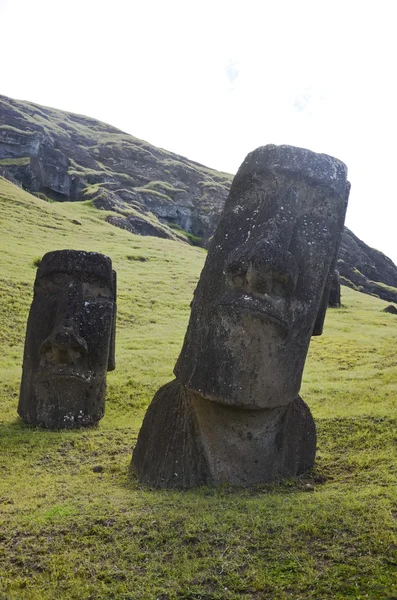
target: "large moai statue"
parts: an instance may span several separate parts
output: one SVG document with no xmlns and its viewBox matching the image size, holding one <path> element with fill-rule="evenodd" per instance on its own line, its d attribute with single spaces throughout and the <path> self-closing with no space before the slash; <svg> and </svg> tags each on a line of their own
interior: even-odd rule
<svg viewBox="0 0 397 600">
<path fill-rule="evenodd" d="M 223 484 L 249 486 L 303 473 L 314 465 L 316 445 L 315 425 L 309 409 L 298 394 L 311 335 L 321 333 L 330 289 L 331 278 L 345 217 L 349 187 L 346 166 L 335 158 L 295 147 L 269 145 L 258 149 L 248 155 L 235 177 L 194 295 L 190 319 L 182 350 L 174 370 L 177 379 L 160 388 L 148 408 L 132 458 L 132 466 L 142 483 L 156 487 L 186 487 Z"/>
<path fill-rule="evenodd" d="M 100 420 L 104 414 L 106 383 L 106 372 L 115 368 L 116 275 L 112 268 L 111 259 L 99 253 L 70 250 L 49 252 L 44 256 L 37 271 L 34 287 L 34 295 L 28 319 L 18 413 L 25 422 L 49 428 L 71 428 L 90 425 Z"/>
</svg>

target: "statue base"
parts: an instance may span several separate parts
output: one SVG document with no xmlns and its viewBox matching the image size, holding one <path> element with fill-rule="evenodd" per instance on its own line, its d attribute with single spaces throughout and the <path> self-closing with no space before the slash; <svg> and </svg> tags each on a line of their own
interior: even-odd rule
<svg viewBox="0 0 397 600">
<path fill-rule="evenodd" d="M 266 483 L 304 473 L 314 465 L 316 446 L 316 432 L 313 418 L 308 407 L 299 396 L 288 405 L 269 409 L 257 410 L 240 409 L 212 402 L 187 389 L 176 379 L 159 389 L 147 410 L 133 455 L 131 466 L 143 484 L 158 488 L 191 488 L 205 485 L 212 486 L 226 485 L 244 487 Z"/>
</svg>

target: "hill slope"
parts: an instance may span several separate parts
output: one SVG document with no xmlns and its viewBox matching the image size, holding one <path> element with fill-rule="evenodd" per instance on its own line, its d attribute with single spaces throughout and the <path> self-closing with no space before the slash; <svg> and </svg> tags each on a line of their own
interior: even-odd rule
<svg viewBox="0 0 397 600">
<path fill-rule="evenodd" d="M 0 164 L 3 168 L 3 173 L 20 181 L 25 189 L 42 194 L 57 201 L 91 200 L 96 207 L 117 211 L 118 217 L 113 216 L 113 223 L 124 227 L 132 232 L 174 238 L 174 233 L 167 225 L 176 226 L 201 238 L 206 238 L 212 231 L 212 220 L 220 211 L 228 192 L 232 177 L 151 145 L 102 122 L 90 118 L 0 96 Z"/>
<path fill-rule="evenodd" d="M 0 595 L 10 600 L 99 600 L 190 599 L 233 600 L 246 599 L 391 598 L 396 596 L 397 532 L 397 446 L 395 402 L 397 391 L 397 367 L 395 357 L 397 317 L 382 312 L 385 302 L 344 288 L 344 308 L 328 311 L 324 336 L 312 340 L 301 393 L 312 409 L 318 430 L 317 468 L 309 476 L 247 491 L 225 489 L 176 492 L 143 490 L 127 470 L 144 410 L 159 386 L 172 377 L 172 369 L 181 346 L 189 314 L 189 305 L 205 256 L 205 251 L 163 239 L 136 236 L 110 226 L 89 203 L 47 204 L 0 178 L 0 304 L 3 324 L 0 333 L 0 546 Z M 35 273 L 34 259 L 49 250 L 68 248 L 102 251 L 111 257 L 118 274 L 117 368 L 108 374 L 107 413 L 97 428 L 75 431 L 50 432 L 24 426 L 16 416 L 25 327 Z"/>
<path fill-rule="evenodd" d="M 61 201 L 79 201 L 90 200 L 94 206 L 105 211 L 109 222 L 130 232 L 205 245 L 215 228 L 232 180 L 232 175 L 221 173 L 145 142 L 95 119 L 0 96 L 0 174 L 45 198 Z M 397 268 L 386 256 L 363 243 L 349 230 L 345 229 L 338 267 L 345 283 L 357 290 L 376 295 L 386 300 L 397 302 Z"/>
</svg>

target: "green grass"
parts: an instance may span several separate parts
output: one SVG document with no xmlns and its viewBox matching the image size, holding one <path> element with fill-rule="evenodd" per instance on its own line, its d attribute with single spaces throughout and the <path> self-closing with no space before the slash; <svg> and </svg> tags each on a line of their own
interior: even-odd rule
<svg viewBox="0 0 397 600">
<path fill-rule="evenodd" d="M 182 188 L 177 188 L 168 182 L 166 181 L 151 181 L 141 188 L 143 190 L 162 190 L 173 193 L 181 192 L 185 192 L 186 191 L 186 187 Z"/>
<path fill-rule="evenodd" d="M 0 160 L 0 166 L 24 166 L 30 164 L 30 157 L 13 157 L 15 158 L 1 159 Z"/>
<path fill-rule="evenodd" d="M 169 204 L 174 204 L 174 202 L 172 198 L 167 194 L 158 191 L 158 190 L 146 187 L 135 187 L 134 190 L 135 191 L 139 193 L 148 195 L 150 198 L 150 196 L 155 199 L 164 201 Z"/>
<path fill-rule="evenodd" d="M 370 286 L 371 284 L 376 288 L 380 288 L 393 293 L 397 293 L 397 288 L 386 284 L 382 282 L 374 281 L 369 281 Z"/>
<path fill-rule="evenodd" d="M 131 235 L 106 223 L 102 214 L 87 203 L 49 204 L 26 193 L 0 178 L 0 469 L 0 598 L 9 600 L 206 599 L 392 599 L 397 597 L 397 424 L 395 404 L 397 393 L 396 316 L 382 312 L 386 302 L 342 287 L 343 308 L 329 310 L 323 336 L 312 341 L 300 393 L 312 409 L 318 429 L 318 452 L 315 470 L 307 476 L 242 491 L 226 488 L 183 491 L 151 491 L 142 488 L 128 469 L 140 424 L 148 403 L 159 386 L 171 378 L 189 317 L 189 303 L 206 255 L 204 250 L 166 240 Z M 32 263 L 47 251 L 64 248 L 101 251 L 111 257 L 118 276 L 117 369 L 109 374 L 106 413 L 98 428 L 55 432 L 25 426 L 16 416 L 26 319 L 31 300 L 35 268 Z"/>
</svg>

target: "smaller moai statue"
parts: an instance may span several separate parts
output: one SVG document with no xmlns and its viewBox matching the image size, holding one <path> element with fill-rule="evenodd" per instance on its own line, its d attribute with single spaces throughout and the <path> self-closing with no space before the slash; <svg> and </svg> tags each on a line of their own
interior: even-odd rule
<svg viewBox="0 0 397 600">
<path fill-rule="evenodd" d="M 349 191 L 346 165 L 333 157 L 290 146 L 269 145 L 257 149 L 248 155 L 235 176 L 194 295 L 190 319 L 182 350 L 174 369 L 175 379 L 158 390 L 147 410 L 132 458 L 132 467 L 141 482 L 150 486 L 186 488 L 203 485 L 250 486 L 304 473 L 313 466 L 316 452 L 316 430 L 311 412 L 299 395 L 303 370 L 311 336 L 321 334 L 331 285 L 331 279 L 343 227 Z"/>
<path fill-rule="evenodd" d="M 334 270 L 332 276 L 331 288 L 329 298 L 328 306 L 332 308 L 337 308 L 341 307 L 341 290 L 339 274 L 338 270 Z"/>
<path fill-rule="evenodd" d="M 99 253 L 71 250 L 60 250 L 45 254 L 37 271 L 34 287 L 34 295 L 27 324 L 18 414 L 26 423 L 54 429 L 88 426 L 97 422 L 104 416 L 106 384 L 106 371 L 115 369 L 116 274 L 112 269 L 111 259 Z"/>
</svg>

